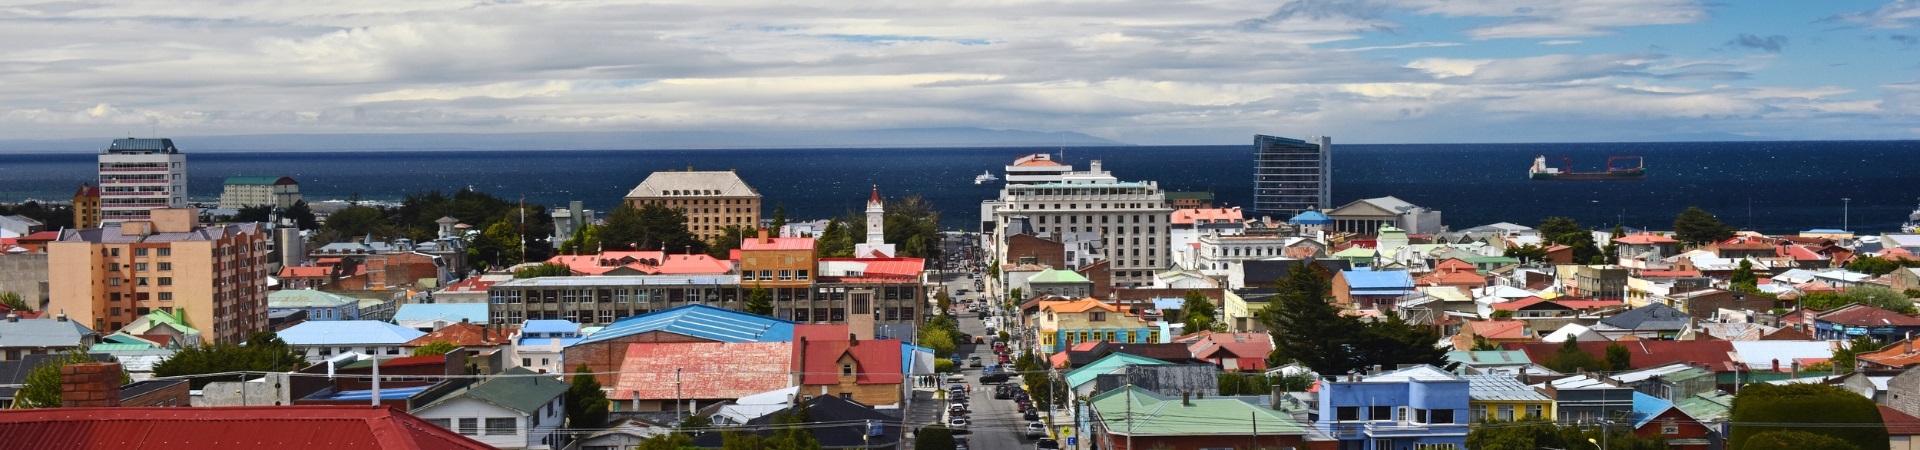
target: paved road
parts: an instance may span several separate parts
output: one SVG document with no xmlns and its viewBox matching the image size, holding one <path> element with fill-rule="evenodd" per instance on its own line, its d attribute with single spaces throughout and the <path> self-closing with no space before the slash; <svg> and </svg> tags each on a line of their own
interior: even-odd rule
<svg viewBox="0 0 1920 450">
<path fill-rule="evenodd" d="M 966 357 L 979 356 L 985 364 L 994 364 L 998 359 L 988 344 L 968 345 L 958 348 L 967 385 L 971 386 L 970 402 L 971 418 L 970 432 L 960 436 L 968 439 L 972 449 L 992 450 L 1032 448 L 1032 441 L 1023 437 L 1026 421 L 1022 419 L 1013 401 L 993 398 L 993 386 L 979 383 L 980 368 L 965 367 Z M 956 293 L 963 289 L 969 293 L 952 297 L 961 332 L 976 336 L 985 336 L 985 323 L 977 317 L 977 313 L 966 311 L 963 300 L 975 302 L 991 302 L 976 285 L 985 274 L 960 270 L 947 272 L 942 281 L 949 293 Z M 1012 383 L 1017 385 L 1019 378 L 1014 378 Z M 950 252 L 958 249 L 949 246 Z"/>
</svg>

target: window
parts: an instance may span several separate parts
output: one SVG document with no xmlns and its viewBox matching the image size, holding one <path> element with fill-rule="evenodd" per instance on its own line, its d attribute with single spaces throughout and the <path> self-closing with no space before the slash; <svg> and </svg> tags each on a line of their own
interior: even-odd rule
<svg viewBox="0 0 1920 450">
<path fill-rule="evenodd" d="M 1392 419 L 1392 406 L 1374 406 L 1370 408 L 1368 420 L 1377 421 L 1386 421 Z"/>
<path fill-rule="evenodd" d="M 1347 406 L 1345 407 L 1336 407 L 1336 420 L 1341 421 L 1355 421 L 1360 420 L 1359 415 L 1360 407 L 1355 407 Z"/>
<path fill-rule="evenodd" d="M 158 292 L 158 299 L 164 301 L 169 301 L 173 300 L 172 292 Z"/>
<path fill-rule="evenodd" d="M 171 277 L 159 277 L 158 282 L 160 286 L 172 286 L 172 281 Z"/>
<path fill-rule="evenodd" d="M 144 248 L 138 248 L 134 249 L 134 256 L 148 256 L 148 249 Z"/>
<path fill-rule="evenodd" d="M 458 420 L 459 424 L 458 433 L 465 435 L 475 435 L 480 434 L 479 425 L 479 419 L 475 418 L 459 418 Z"/>
<path fill-rule="evenodd" d="M 801 280 L 804 281 L 809 279 L 809 270 L 797 270 L 796 275 L 797 280 Z"/>
<path fill-rule="evenodd" d="M 147 263 L 135 263 L 135 271 L 147 271 L 149 266 Z"/>
<path fill-rule="evenodd" d="M 450 419 L 441 418 L 439 419 L 425 419 L 430 423 L 443 428 L 449 429 L 453 428 L 451 426 Z"/>
<path fill-rule="evenodd" d="M 158 265 L 158 270 L 163 271 L 170 271 L 172 267 L 170 262 L 159 262 Z"/>
<path fill-rule="evenodd" d="M 1458 448 L 1454 443 L 1415 443 L 1413 448 L 1416 450 L 1457 450 Z"/>
<path fill-rule="evenodd" d="M 1102 312 L 1092 312 L 1090 320 L 1097 322 L 1106 321 L 1106 313 Z"/>
<path fill-rule="evenodd" d="M 1443 424 L 1450 424 L 1455 423 L 1454 410 L 1450 409 L 1438 409 L 1429 411 L 1428 418 L 1422 423 Z"/>
<path fill-rule="evenodd" d="M 1470 410 L 1470 415 L 1473 422 L 1482 422 L 1487 420 L 1488 416 L 1488 407 L 1485 405 L 1473 405 Z"/>
<path fill-rule="evenodd" d="M 156 250 L 158 256 L 170 256 L 171 252 L 171 248 L 160 248 Z"/>
<path fill-rule="evenodd" d="M 1510 421 L 1514 420 L 1514 405 L 1498 405 L 1498 413 L 1497 420 L 1502 421 Z"/>
<path fill-rule="evenodd" d="M 149 282 L 147 277 L 136 277 L 136 286 L 148 286 Z"/>
<path fill-rule="evenodd" d="M 1666 422 L 1662 424 L 1660 429 L 1662 434 L 1671 435 L 1678 434 L 1680 428 L 1674 423 L 1670 422 Z"/>
<path fill-rule="evenodd" d="M 783 269 L 779 271 L 779 276 L 778 280 L 783 281 L 790 281 L 793 279 L 791 270 Z"/>
<path fill-rule="evenodd" d="M 516 418 L 486 418 L 486 434 L 493 435 L 510 435 L 517 434 L 516 425 Z"/>
<path fill-rule="evenodd" d="M 841 368 L 841 376 L 854 376 L 854 366 L 851 364 L 843 364 Z"/>
<path fill-rule="evenodd" d="M 532 366 L 532 362 L 531 358 L 523 358 L 522 365 L 524 367 L 528 366 Z"/>
<path fill-rule="evenodd" d="M 1544 418 L 1544 405 L 1525 405 L 1526 416 L 1532 418 Z"/>
</svg>

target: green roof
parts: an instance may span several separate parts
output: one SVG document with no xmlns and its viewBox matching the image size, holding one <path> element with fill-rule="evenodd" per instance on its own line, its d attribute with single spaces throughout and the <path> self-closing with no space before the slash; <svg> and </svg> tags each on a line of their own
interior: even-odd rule
<svg viewBox="0 0 1920 450">
<path fill-rule="evenodd" d="M 1698 394 L 1675 402 L 1675 406 L 1696 420 L 1704 422 L 1724 421 L 1730 417 L 1731 404 L 1735 396 L 1716 391 L 1715 392 Z"/>
<path fill-rule="evenodd" d="M 360 299 L 314 290 L 283 290 L 270 293 L 268 297 L 269 308 L 332 308 L 350 305 L 358 305 Z"/>
<path fill-rule="evenodd" d="M 1376 253 L 1375 249 L 1363 247 L 1356 246 L 1334 253 L 1332 256 L 1343 259 L 1372 258 L 1375 257 Z"/>
<path fill-rule="evenodd" d="M 163 310 L 155 310 L 143 316 L 141 320 L 137 320 L 122 331 L 132 334 L 145 334 L 160 325 L 166 325 L 184 334 L 199 334 L 198 330 L 186 323 L 186 309 L 182 308 L 173 313 L 169 313 Z"/>
<path fill-rule="evenodd" d="M 142 350 L 155 350 L 157 347 L 147 344 L 123 343 L 97 343 L 88 348 L 89 352 L 127 351 Z"/>
<path fill-rule="evenodd" d="M 1028 284 L 1037 283 L 1091 283 L 1088 279 L 1075 272 L 1066 270 L 1046 269 L 1034 275 L 1027 280 Z"/>
<path fill-rule="evenodd" d="M 1169 365 L 1169 362 L 1125 353 L 1113 353 L 1083 367 L 1067 372 L 1067 386 L 1076 387 L 1092 381 L 1100 375 L 1112 373 L 1126 366 L 1133 365 Z"/>
<path fill-rule="evenodd" d="M 1716 373 L 1698 368 L 1689 368 L 1684 370 L 1677 371 L 1660 377 L 1668 382 L 1677 383 L 1681 381 L 1704 377 L 1712 377 Z"/>
<path fill-rule="evenodd" d="M 1309 427 L 1276 410 L 1251 404 L 1241 400 L 1220 398 L 1190 399 L 1190 405 L 1183 404 L 1181 399 L 1168 397 L 1133 385 L 1109 391 L 1094 397 L 1090 403 L 1097 412 L 1095 416 L 1104 423 L 1104 428 L 1115 434 L 1141 436 L 1253 435 L 1256 431 L 1261 434 L 1290 435 L 1310 434 Z M 1129 417 L 1138 419 L 1131 424 L 1127 423 Z"/>
<path fill-rule="evenodd" d="M 496 376 L 488 378 L 415 409 L 415 411 L 422 411 L 459 397 L 467 397 L 526 414 L 536 414 L 540 408 L 566 392 L 569 387 L 568 383 L 557 379 L 552 376 L 539 374 L 521 367 L 513 367 Z"/>
</svg>

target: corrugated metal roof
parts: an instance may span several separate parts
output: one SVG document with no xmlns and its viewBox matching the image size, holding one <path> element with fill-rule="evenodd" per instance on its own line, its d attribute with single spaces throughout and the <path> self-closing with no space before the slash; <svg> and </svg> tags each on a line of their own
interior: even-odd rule
<svg viewBox="0 0 1920 450">
<path fill-rule="evenodd" d="M 756 197 L 760 195 L 733 171 L 662 171 L 652 173 L 640 184 L 628 193 L 626 197 Z"/>
<path fill-rule="evenodd" d="M 1083 367 L 1071 371 L 1066 375 L 1068 387 L 1076 387 L 1092 381 L 1100 375 L 1109 374 L 1124 367 L 1132 365 L 1167 365 L 1172 364 L 1165 361 L 1123 353 L 1113 353 Z"/>
<path fill-rule="evenodd" d="M 1395 270 L 1382 271 L 1366 270 L 1348 270 L 1341 272 L 1348 286 L 1353 290 L 1374 289 L 1396 289 L 1402 291 L 1410 291 L 1413 287 L 1413 281 L 1408 272 Z"/>
<path fill-rule="evenodd" d="M 503 376 L 490 377 L 420 407 L 415 411 L 424 411 L 454 398 L 463 397 L 472 398 L 525 414 L 533 415 L 541 408 L 566 392 L 571 384 L 548 376 L 539 376 L 533 371 L 520 367 L 514 367 L 500 373 Z"/>
<path fill-rule="evenodd" d="M 253 449 L 295 450 L 386 449 L 432 450 L 449 449 L 490 449 L 494 448 L 388 407 L 346 406 L 276 406 L 272 407 L 205 407 L 195 408 L 159 407 L 63 408 L 0 410 L 0 435 L 7 436 L 7 442 L 25 448 L 188 448 L 200 450 Z"/>
<path fill-rule="evenodd" d="M 409 304 L 401 305 L 394 315 L 393 321 L 420 321 L 447 320 L 453 322 L 458 322 L 464 320 L 472 323 L 483 324 L 488 323 L 488 303 L 452 303 L 450 304 Z"/>
<path fill-rule="evenodd" d="M 580 329 L 580 324 L 566 320 L 539 319 L 537 320 L 528 320 L 524 322 L 520 330 L 524 333 L 578 333 Z"/>
<path fill-rule="evenodd" d="M 177 153 L 178 151 L 171 139 L 165 138 L 125 138 L 121 139 L 114 139 L 106 150 L 107 153 L 141 153 L 150 152 Z"/>
<path fill-rule="evenodd" d="M 703 305 L 693 304 L 621 319 L 586 337 L 574 345 L 583 345 L 651 331 L 663 331 L 722 342 L 789 342 L 793 337 L 794 322 Z"/>
<path fill-rule="evenodd" d="M 0 347 L 39 348 L 78 347 L 86 336 L 98 334 L 92 330 L 74 321 L 52 318 L 40 318 L 38 319 L 19 319 L 15 321 L 0 320 Z"/>
<path fill-rule="evenodd" d="M 269 293 L 268 298 L 268 308 L 334 308 L 357 304 L 359 299 L 316 290 L 282 290 Z"/>
<path fill-rule="evenodd" d="M 1096 410 L 1095 417 L 1104 422 L 1104 428 L 1113 434 L 1140 436 L 1168 436 L 1247 435 L 1303 435 L 1311 433 L 1308 426 L 1294 420 L 1292 416 L 1271 408 L 1254 405 L 1241 400 L 1221 398 L 1187 399 L 1191 406 L 1184 405 L 1181 399 L 1174 399 L 1139 387 L 1130 386 L 1106 392 L 1093 398 L 1090 405 Z"/>
<path fill-rule="evenodd" d="M 279 337 L 290 345 L 302 346 L 321 345 L 355 345 L 372 344 L 401 345 L 427 333 L 385 322 L 366 320 L 354 321 L 310 321 L 300 323 L 279 332 Z"/>
<path fill-rule="evenodd" d="M 613 275 L 611 276 L 558 276 L 517 279 L 496 283 L 493 287 L 587 287 L 610 286 L 668 286 L 691 285 L 739 285 L 739 275 Z"/>
<path fill-rule="evenodd" d="M 1465 375 L 1460 377 L 1469 381 L 1469 399 L 1477 401 L 1528 401 L 1549 402 L 1553 400 L 1509 375 Z"/>
<path fill-rule="evenodd" d="M 789 386 L 792 344 L 785 342 L 755 342 L 733 343 L 704 342 L 700 343 L 630 343 L 608 399 L 615 401 L 633 399 L 732 399 Z"/>
</svg>

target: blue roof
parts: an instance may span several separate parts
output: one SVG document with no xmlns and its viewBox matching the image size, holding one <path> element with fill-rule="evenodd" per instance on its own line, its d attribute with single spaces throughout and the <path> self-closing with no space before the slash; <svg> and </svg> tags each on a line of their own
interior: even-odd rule
<svg viewBox="0 0 1920 450">
<path fill-rule="evenodd" d="M 580 329 L 580 324 L 566 320 L 538 319 L 540 320 L 528 320 L 524 322 L 521 328 L 522 333 L 577 333 Z"/>
<path fill-rule="evenodd" d="M 916 359 L 914 353 L 924 353 L 930 355 L 936 354 L 932 349 L 911 344 L 901 343 L 902 360 L 901 369 L 903 374 L 909 375 L 913 374 L 913 364 Z"/>
<path fill-rule="evenodd" d="M 1671 402 L 1636 391 L 1633 395 L 1633 419 L 1635 423 L 1634 428 L 1639 428 L 1643 426 L 1655 417 L 1674 406 Z"/>
<path fill-rule="evenodd" d="M 370 401 L 372 397 L 372 390 L 348 390 L 336 392 L 330 395 L 316 395 L 308 397 L 308 399 L 317 400 L 352 401 Z M 403 400 L 418 394 L 432 386 L 422 386 L 381 389 L 379 397 L 383 400 Z"/>
<path fill-rule="evenodd" d="M 651 331 L 663 331 L 728 343 L 759 342 L 791 342 L 794 334 L 794 322 L 758 315 L 696 304 L 679 307 L 621 319 L 588 336 L 576 344 L 584 344 L 603 341 Z"/>
<path fill-rule="evenodd" d="M 1385 271 L 1361 270 L 1348 270 L 1342 272 L 1350 289 L 1356 290 L 1371 289 L 1409 289 L 1413 288 L 1413 282 L 1408 272 L 1395 270 Z"/>
<path fill-rule="evenodd" d="M 1334 220 L 1322 212 L 1309 210 L 1298 214 L 1288 220 L 1288 222 L 1294 224 L 1323 225 L 1331 223 Z"/>
<path fill-rule="evenodd" d="M 424 321 L 443 319 L 455 322 L 466 320 L 476 324 L 486 324 L 488 319 L 488 303 L 448 303 L 446 304 L 405 304 L 400 306 L 393 316 L 393 320 L 397 322 L 405 320 Z"/>
<path fill-rule="evenodd" d="M 309 321 L 300 323 L 279 332 L 278 336 L 290 345 L 322 345 L 403 344 L 427 333 L 386 322 L 367 320 L 354 320 L 352 321 Z"/>
<path fill-rule="evenodd" d="M 1182 309 L 1184 306 L 1185 298 L 1155 298 L 1150 300 L 1155 308 L 1163 310 L 1170 309 Z"/>
</svg>

